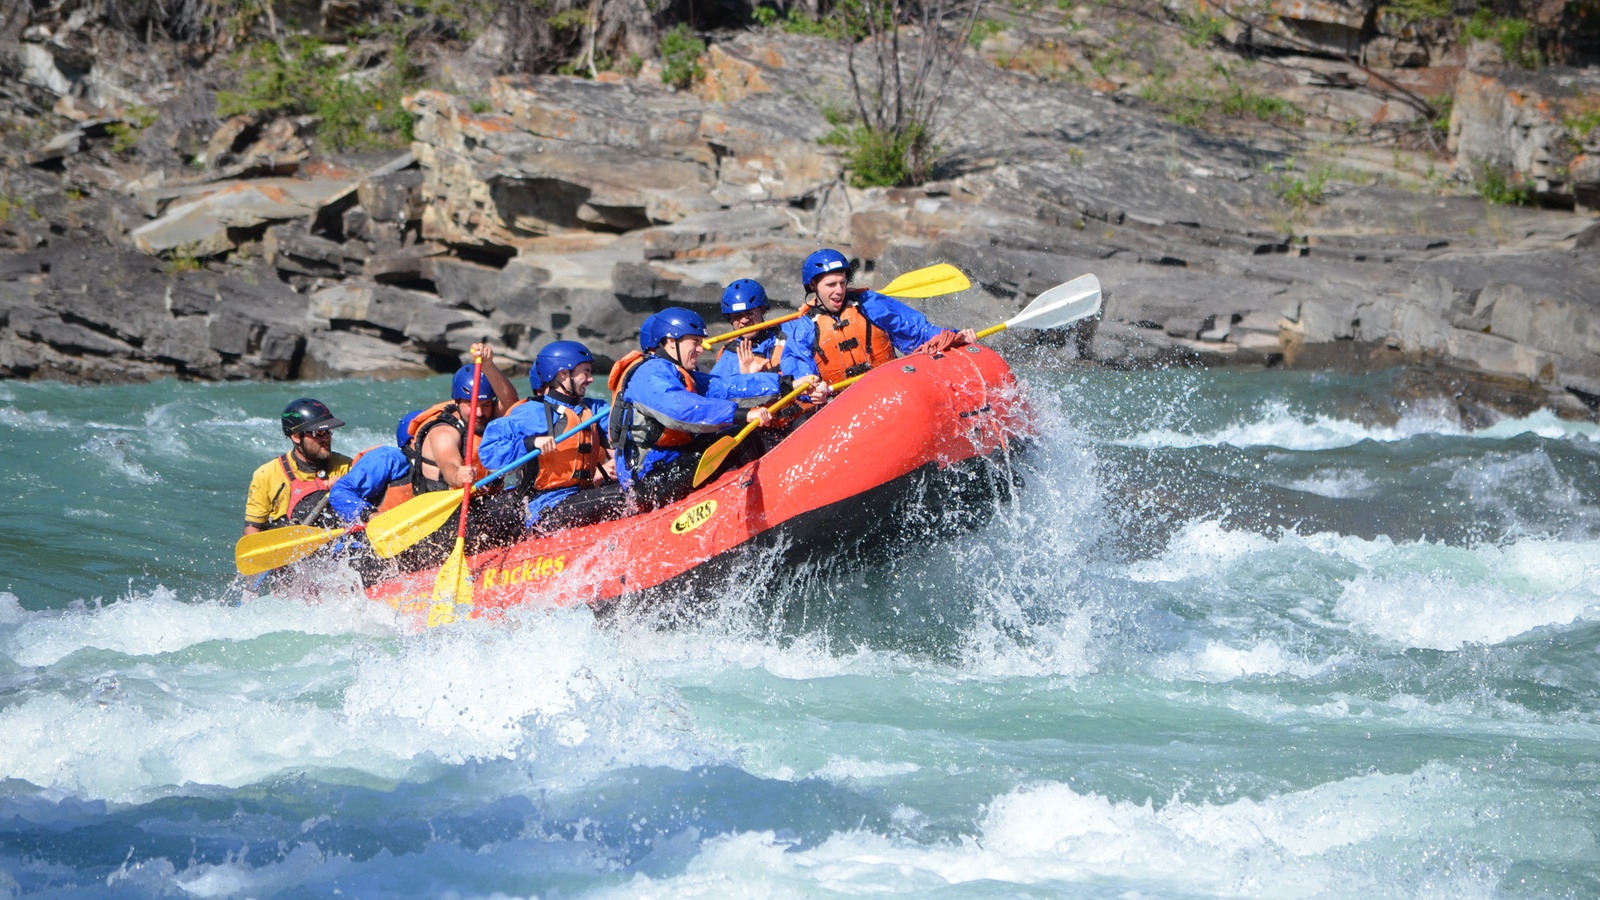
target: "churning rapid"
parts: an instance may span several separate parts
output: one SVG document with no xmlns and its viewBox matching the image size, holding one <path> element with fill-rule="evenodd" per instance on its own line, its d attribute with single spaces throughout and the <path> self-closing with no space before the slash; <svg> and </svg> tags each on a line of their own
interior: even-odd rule
<svg viewBox="0 0 1600 900">
<path fill-rule="evenodd" d="M 981 531 L 865 569 L 824 563 L 798 571 L 752 558 L 737 590 L 698 600 L 701 616 L 666 628 L 646 617 L 536 610 L 419 633 L 345 582 L 327 584 L 316 602 L 267 596 L 241 603 L 229 576 L 250 470 L 283 449 L 275 414 L 300 386 L 164 383 L 119 387 L 0 383 L 0 426 L 9 474 L 0 525 L 0 896 L 540 895 L 801 896 L 895 893 L 941 896 L 1595 896 L 1600 883 L 1600 428 L 1539 415 L 1468 432 L 1439 408 L 1393 406 L 1386 379 L 1286 373 L 1020 371 L 1046 424 L 1026 462 L 1026 485 Z M 349 453 L 389 439 L 393 415 L 443 392 L 438 384 L 329 383 L 312 389 L 346 421 L 336 448 Z"/>
</svg>

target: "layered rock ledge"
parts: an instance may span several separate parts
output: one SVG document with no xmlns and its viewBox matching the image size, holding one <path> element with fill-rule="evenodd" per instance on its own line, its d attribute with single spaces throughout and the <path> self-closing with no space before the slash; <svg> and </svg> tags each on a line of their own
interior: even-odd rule
<svg viewBox="0 0 1600 900">
<path fill-rule="evenodd" d="M 411 152 L 321 163 L 309 159 L 295 127 L 255 128 L 227 122 L 210 140 L 248 177 L 127 178 L 92 162 L 93 131 L 46 143 L 7 175 L 8 210 L 0 235 L 13 249 L 0 255 L 0 376 L 80 379 L 397 377 L 451 369 L 471 342 L 487 338 L 515 363 L 552 338 L 582 339 L 607 360 L 632 347 L 641 316 L 671 303 L 694 307 L 714 319 L 720 286 L 738 277 L 760 278 L 781 308 L 799 303 L 798 260 L 817 246 L 837 246 L 857 259 L 870 284 L 932 261 L 955 263 L 973 277 L 973 290 L 920 304 L 939 323 L 982 326 L 1003 320 L 1043 288 L 1090 271 L 1107 287 L 1104 316 L 1043 349 L 1058 358 L 1116 366 L 1227 365 L 1369 368 L 1406 364 L 1429 369 L 1471 418 L 1543 406 L 1586 417 L 1600 399 L 1600 244 L 1585 147 L 1552 162 L 1523 102 L 1538 85 L 1463 68 L 1453 138 L 1462 157 L 1547 167 L 1543 191 L 1574 197 L 1574 211 L 1488 205 L 1478 197 L 1441 195 L 1421 180 L 1372 177 L 1371 155 L 1351 154 L 1324 176 L 1314 203 L 1290 202 L 1286 186 L 1310 176 L 1305 141 L 1269 128 L 1231 138 L 1177 126 L 1128 96 L 971 63 L 955 81 L 938 137 L 945 158 L 936 181 L 914 189 L 851 189 L 838 152 L 818 142 L 830 129 L 822 110 L 848 96 L 838 46 L 795 36 L 744 34 L 713 45 L 695 92 L 676 92 L 646 78 L 503 77 L 485 81 L 477 98 L 425 90 L 406 101 L 417 119 Z M 1547 75 L 1559 89 L 1595 77 L 1582 71 Z"/>
</svg>

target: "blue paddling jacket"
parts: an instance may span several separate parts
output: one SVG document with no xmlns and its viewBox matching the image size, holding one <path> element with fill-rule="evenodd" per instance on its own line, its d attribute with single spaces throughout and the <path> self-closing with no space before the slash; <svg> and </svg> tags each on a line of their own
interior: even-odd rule
<svg viewBox="0 0 1600 900">
<path fill-rule="evenodd" d="M 504 468 L 534 449 L 534 441 L 541 436 L 558 436 L 570 427 L 598 414 L 599 420 L 593 431 L 603 436 L 611 405 L 604 400 L 583 398 L 576 403 L 569 402 L 551 393 L 519 403 L 506 415 L 491 421 L 485 429 L 479 452 L 480 461 L 492 471 Z M 539 520 L 545 510 L 562 502 L 584 488 L 578 485 L 570 485 L 541 490 L 535 489 L 533 479 L 537 470 L 525 469 L 523 475 L 529 489 L 525 493 L 528 503 L 527 525 L 531 526 Z M 565 440 L 556 452 L 558 456 L 566 446 L 587 439 L 584 431 Z M 550 420 L 553 413 L 556 420 L 553 429 Z M 541 454 L 534 463 L 549 455 Z"/>
<path fill-rule="evenodd" d="M 770 359 L 775 364 L 767 370 L 775 373 L 781 360 L 773 355 L 780 350 L 781 326 L 776 326 L 763 332 L 757 332 L 754 336 L 758 338 L 751 348 L 756 356 Z M 721 350 L 711 371 L 712 376 L 720 378 L 741 375 L 739 356 L 730 344 Z"/>
<path fill-rule="evenodd" d="M 617 448 L 618 479 L 626 488 L 638 477 L 688 452 L 697 452 L 706 446 L 706 438 L 721 433 L 739 422 L 748 410 L 769 403 L 782 395 L 784 379 L 777 373 L 741 374 L 722 377 L 686 370 L 664 357 L 650 355 L 624 373 L 611 418 L 611 440 Z"/>
<path fill-rule="evenodd" d="M 867 322 L 886 333 L 895 351 L 905 355 L 947 330 L 934 325 L 920 312 L 897 300 L 870 290 L 849 292 L 846 309 L 857 308 Z M 781 369 L 784 374 L 796 379 L 808 375 L 820 375 L 817 357 L 819 329 L 814 317 L 829 315 L 814 304 L 806 315 L 781 325 L 785 342 L 781 359 Z"/>
<path fill-rule="evenodd" d="M 333 484 L 330 490 L 329 505 L 341 519 L 348 523 L 360 521 L 379 507 L 391 485 L 401 483 L 409 485 L 411 473 L 411 462 L 401 448 L 391 445 L 382 445 L 362 453 L 346 474 Z"/>
</svg>

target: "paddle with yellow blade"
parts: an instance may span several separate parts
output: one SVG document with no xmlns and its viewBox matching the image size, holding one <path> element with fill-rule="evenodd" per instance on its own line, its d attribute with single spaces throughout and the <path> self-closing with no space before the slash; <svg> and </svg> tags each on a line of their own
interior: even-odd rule
<svg viewBox="0 0 1600 900">
<path fill-rule="evenodd" d="M 954 293 L 968 289 L 972 285 L 967 277 L 952 265 L 942 263 L 905 273 L 875 293 L 906 299 L 920 299 Z M 764 330 L 797 318 L 804 314 L 804 309 L 769 319 L 719 335 L 707 338 L 704 343 L 708 346 Z"/>
<path fill-rule="evenodd" d="M 719 439 L 702 454 L 693 477 L 692 486 L 697 488 L 715 474 L 730 453 L 755 431 L 760 423 L 752 421 L 748 423 L 736 434 Z M 767 407 L 768 412 L 774 412 L 789 405 L 814 387 L 812 382 L 797 387 Z M 839 391 L 863 376 L 857 375 L 830 385 L 831 390 Z"/>
<path fill-rule="evenodd" d="M 367 537 L 376 554 L 382 557 L 393 557 L 441 528 L 462 501 L 462 493 L 453 490 L 425 493 L 373 517 L 366 527 Z M 535 449 L 474 483 L 472 489 L 479 489 L 515 470 L 540 455 L 542 451 Z M 593 425 L 601 416 L 593 415 L 553 439 L 557 444 Z"/>
<path fill-rule="evenodd" d="M 464 545 L 470 500 L 473 483 L 463 484 L 460 501 L 461 505 L 456 537 L 452 551 L 440 569 L 435 583 L 428 615 L 428 627 L 454 622 L 456 605 L 472 605 L 472 578 L 464 557 Z M 477 437 L 476 424 L 482 397 L 480 385 L 482 355 L 475 356 L 472 377 L 472 399 L 462 453 L 463 462 L 473 460 L 474 441 Z"/>
<path fill-rule="evenodd" d="M 981 339 L 1011 328 L 1023 327 L 1038 329 L 1060 328 L 1099 312 L 1102 299 L 1101 288 L 1096 276 L 1089 274 L 1054 287 L 1037 296 L 1028 306 L 1007 321 L 975 333 Z M 694 475 L 692 485 L 697 488 L 715 474 L 729 454 L 755 430 L 757 423 L 751 422 L 733 436 L 720 439 L 703 453 Z M 809 388 L 801 387 L 794 390 L 767 408 L 770 412 L 790 404 Z M 859 375 L 831 385 L 833 390 L 841 389 L 863 376 Z"/>
<path fill-rule="evenodd" d="M 241 575 L 255 575 L 291 564 L 312 554 L 322 547 L 365 526 L 357 525 L 343 529 L 328 529 L 302 525 L 291 525 L 243 535 L 235 545 L 236 567 Z"/>
</svg>

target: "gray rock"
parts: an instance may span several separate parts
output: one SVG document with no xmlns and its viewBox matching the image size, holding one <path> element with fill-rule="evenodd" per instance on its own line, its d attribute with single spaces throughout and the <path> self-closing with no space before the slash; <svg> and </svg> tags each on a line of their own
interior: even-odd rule
<svg viewBox="0 0 1600 900">
<path fill-rule="evenodd" d="M 421 354 L 377 337 L 350 331 L 316 332 L 305 343 L 304 359 L 300 366 L 300 377 L 313 379 L 363 377 L 383 379 L 422 377 L 433 373 Z"/>
<path fill-rule="evenodd" d="M 131 345 L 81 324 L 64 321 L 60 316 L 36 309 L 21 309 L 13 311 L 9 318 L 9 326 L 17 335 L 73 353 L 88 353 L 119 356 L 132 356 L 136 353 Z"/>
<path fill-rule="evenodd" d="M 422 261 L 420 277 L 431 281 L 442 300 L 451 305 L 472 308 L 484 313 L 492 313 L 505 289 L 502 281 L 505 271 L 448 257 L 430 257 Z"/>
<path fill-rule="evenodd" d="M 421 190 L 425 175 L 421 170 L 407 170 L 381 175 L 369 176 L 361 181 L 357 190 L 360 206 L 373 221 L 402 224 L 419 219 L 421 208 Z"/>
</svg>

